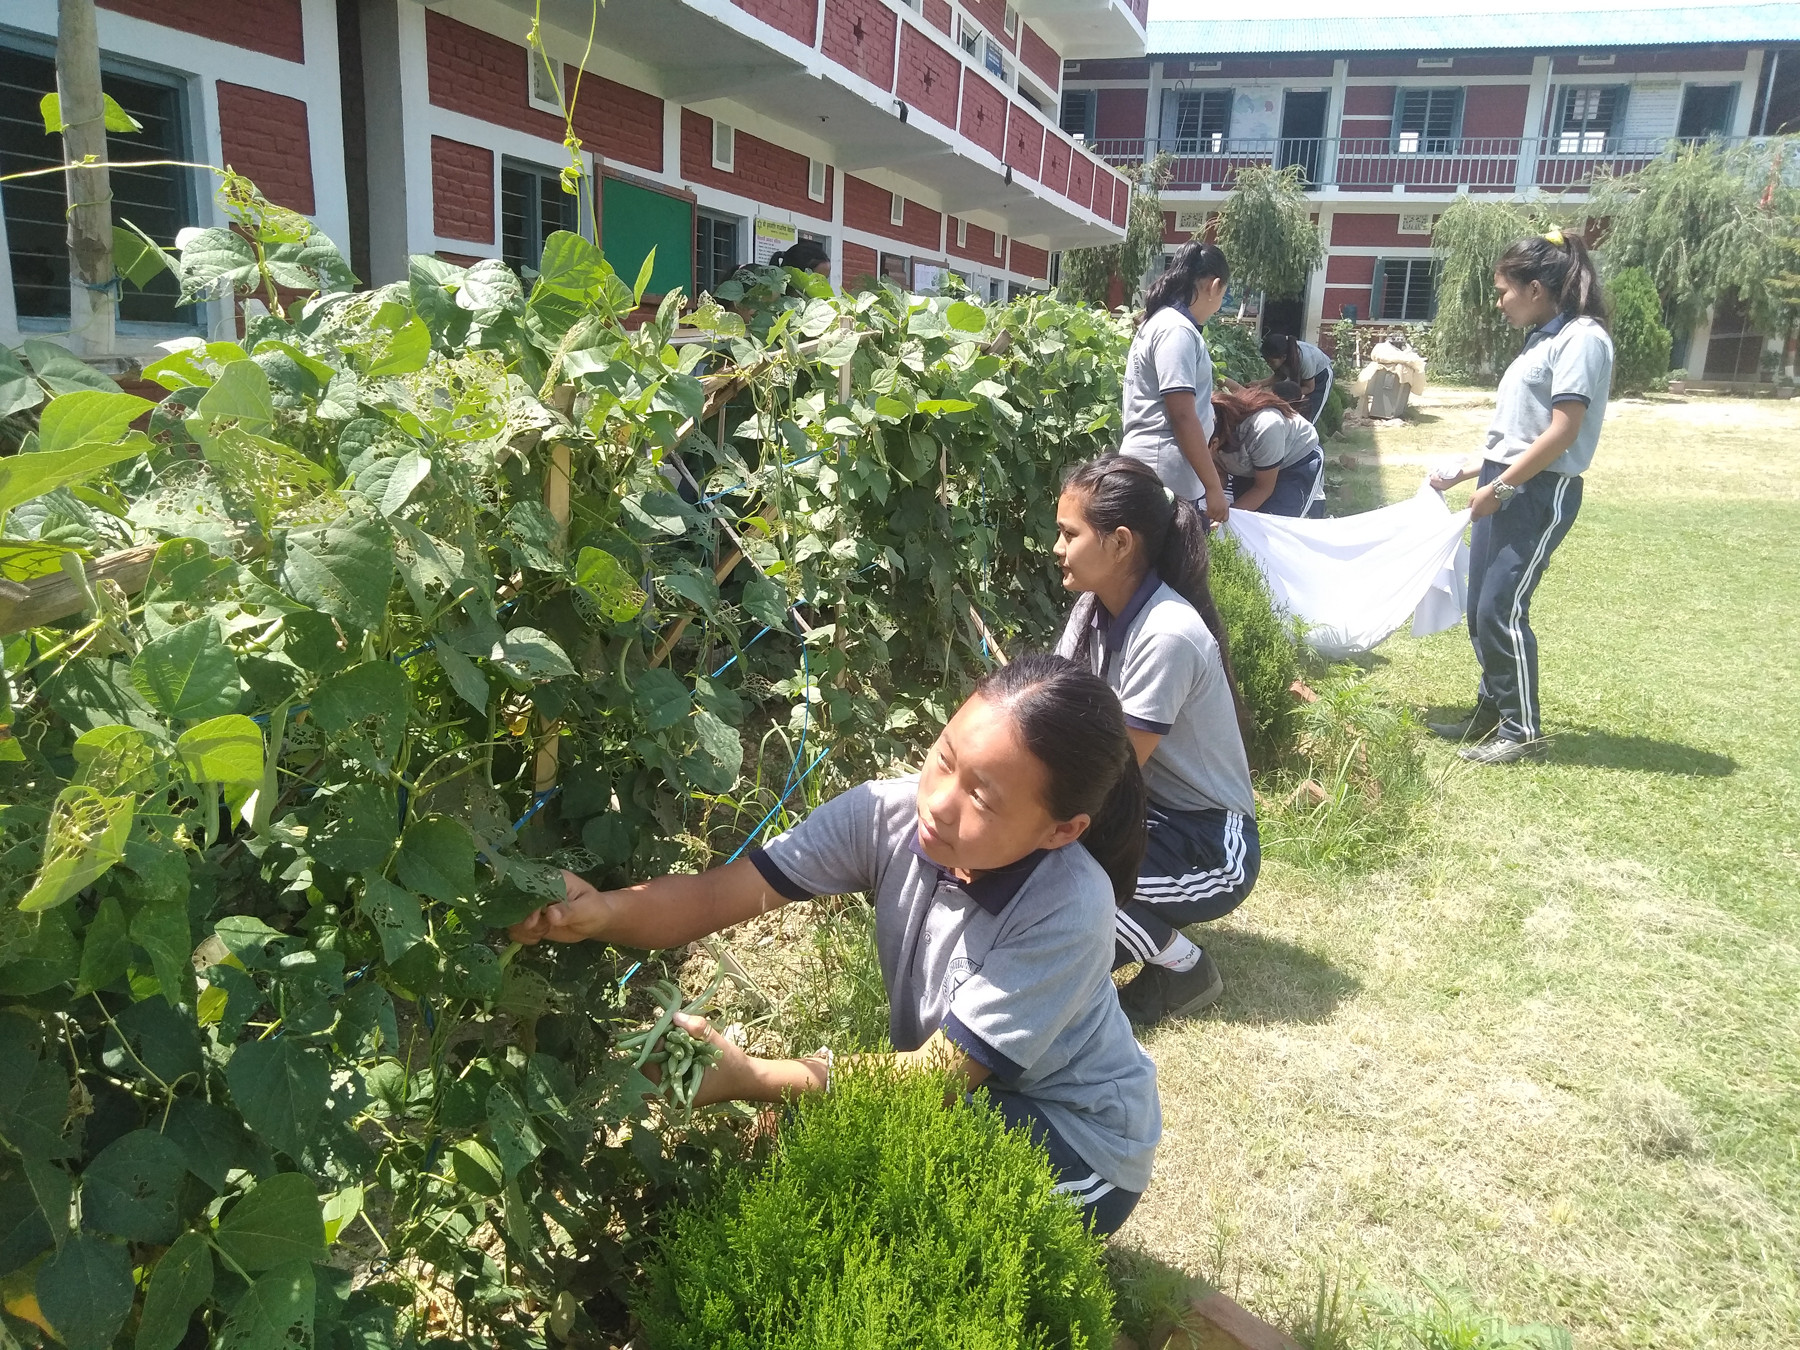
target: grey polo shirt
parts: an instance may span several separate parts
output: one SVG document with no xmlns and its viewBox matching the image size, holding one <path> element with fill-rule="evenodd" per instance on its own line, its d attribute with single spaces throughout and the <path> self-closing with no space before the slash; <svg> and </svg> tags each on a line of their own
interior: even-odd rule
<svg viewBox="0 0 1800 1350">
<path fill-rule="evenodd" d="M 877 951 L 890 999 L 890 1037 L 897 1050 L 915 1050 L 940 1029 L 1000 1084 L 1031 1099 L 1084 1161 L 1114 1186 L 1139 1193 L 1147 1187 L 1162 1126 L 1154 1065 L 1136 1041 L 1111 981 L 1115 903 L 1112 886 L 1100 865 L 1078 844 L 1039 853 L 964 885 L 917 850 L 917 778 L 863 783 L 816 808 L 798 825 L 748 855 L 771 888 L 789 900 L 866 891 L 875 906 Z"/>
<path fill-rule="evenodd" d="M 1303 461 L 1321 449 L 1316 427 L 1301 416 L 1285 414 L 1274 408 L 1266 408 L 1253 414 L 1239 424 L 1234 444 L 1222 447 L 1218 453 L 1218 460 L 1233 475 L 1248 476 L 1259 470 L 1287 468 Z"/>
<path fill-rule="evenodd" d="M 1092 626 L 1088 661 L 1119 697 L 1128 725 L 1161 736 L 1144 767 L 1145 784 L 1152 802 L 1178 812 L 1221 808 L 1254 817 L 1254 799 L 1245 750 L 1226 673 L 1215 639 L 1194 607 L 1151 571 L 1120 615 L 1112 616 L 1092 597 L 1077 604 L 1057 646 L 1058 654 L 1074 658 L 1082 626 Z"/>
<path fill-rule="evenodd" d="M 1614 348 L 1606 328 L 1591 318 L 1559 315 L 1530 335 L 1522 352 L 1509 366 L 1499 386 L 1495 416 L 1487 434 L 1484 458 L 1503 463 L 1516 461 L 1549 427 L 1554 404 L 1574 400 L 1588 409 L 1573 444 L 1546 468 L 1553 473 L 1579 476 L 1590 467 L 1604 420 L 1612 376 Z"/>
<path fill-rule="evenodd" d="M 1299 354 L 1299 362 L 1301 369 L 1295 381 L 1302 383 L 1307 380 L 1315 380 L 1333 368 L 1332 358 L 1319 347 L 1313 344 L 1297 339 L 1295 344 Z"/>
<path fill-rule="evenodd" d="M 1204 499 L 1204 485 L 1177 446 L 1163 395 L 1185 391 L 1195 394 L 1197 414 L 1206 437 L 1210 440 L 1214 425 L 1211 397 L 1213 385 L 1212 364 L 1199 328 L 1182 308 L 1165 306 L 1143 323 L 1134 339 L 1126 362 L 1122 400 L 1123 437 L 1118 452 L 1149 464 L 1172 492 L 1190 501 Z"/>
</svg>

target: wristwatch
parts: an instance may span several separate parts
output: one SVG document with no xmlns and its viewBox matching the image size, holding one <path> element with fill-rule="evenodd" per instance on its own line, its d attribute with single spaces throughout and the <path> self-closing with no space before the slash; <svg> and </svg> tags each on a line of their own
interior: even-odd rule
<svg viewBox="0 0 1800 1350">
<path fill-rule="evenodd" d="M 1519 485 L 1496 479 L 1491 485 L 1497 504 L 1497 508 L 1504 508 L 1513 498 L 1519 490 Z"/>
</svg>

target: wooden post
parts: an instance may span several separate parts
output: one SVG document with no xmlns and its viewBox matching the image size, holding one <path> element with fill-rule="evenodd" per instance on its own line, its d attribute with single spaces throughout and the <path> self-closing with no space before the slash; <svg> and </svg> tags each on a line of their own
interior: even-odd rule
<svg viewBox="0 0 1800 1350">
<path fill-rule="evenodd" d="M 557 527 L 556 544 L 558 551 L 566 551 L 571 517 L 572 451 L 568 440 L 557 438 L 550 441 L 545 465 L 544 502 Z M 560 722 L 537 717 L 538 738 L 534 767 L 534 791 L 540 795 L 555 788 L 559 775 Z M 565 417 L 572 415 L 575 393 L 573 383 L 557 386 L 548 401 L 553 409 Z"/>
<path fill-rule="evenodd" d="M 65 164 L 72 165 L 92 156 L 98 166 L 71 170 L 64 176 L 68 207 L 68 241 L 71 263 L 71 302 L 70 333 L 77 350 L 86 355 L 107 355 L 113 351 L 117 300 L 113 253 L 110 175 L 105 165 L 108 156 L 94 0 L 59 0 L 57 75 Z"/>
</svg>

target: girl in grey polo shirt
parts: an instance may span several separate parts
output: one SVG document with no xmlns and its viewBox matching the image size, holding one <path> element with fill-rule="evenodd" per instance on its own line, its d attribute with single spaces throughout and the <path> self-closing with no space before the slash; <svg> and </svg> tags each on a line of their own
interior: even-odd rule
<svg viewBox="0 0 1800 1350">
<path fill-rule="evenodd" d="M 1290 406 L 1276 390 L 1248 389 L 1214 394 L 1215 457 L 1226 478 L 1234 509 L 1288 516 L 1323 515 L 1323 455 L 1316 428 Z"/>
<path fill-rule="evenodd" d="M 596 939 L 653 950 L 687 943 L 791 900 L 865 891 L 873 900 L 879 960 L 890 999 L 890 1038 L 899 1061 L 944 1065 L 1047 1148 L 1057 1183 L 1102 1234 L 1116 1231 L 1148 1184 L 1161 1122 L 1154 1066 L 1137 1043 L 1118 1001 L 1109 969 L 1115 905 L 1132 894 L 1143 849 L 1144 790 L 1118 701 L 1104 683 L 1060 657 L 1028 654 L 987 675 L 940 735 L 918 777 L 865 783 L 823 804 L 797 826 L 736 862 L 697 876 L 670 876 L 604 894 L 570 874 L 567 901 L 544 908 L 512 928 L 517 941 Z M 758 1060 L 729 1045 L 700 1018 L 684 1018 L 683 1028 L 710 1037 L 721 1057 L 707 1072 L 695 1102 L 769 1101 L 828 1087 L 830 1053 L 796 1060 Z"/>
<path fill-rule="evenodd" d="M 1430 481 L 1439 490 L 1478 475 L 1480 484 L 1472 497 L 1467 621 L 1481 673 L 1475 709 L 1464 721 L 1430 726 L 1440 737 L 1467 742 L 1461 758 L 1480 764 L 1502 764 L 1544 755 L 1539 705 L 1537 640 L 1530 624 L 1530 602 L 1551 558 L 1571 528 L 1583 498 L 1583 477 L 1597 448 L 1612 379 L 1613 351 L 1601 287 L 1583 240 L 1555 228 L 1545 236 L 1515 242 L 1501 257 L 1494 273 L 1498 307 L 1512 326 L 1534 330 L 1500 382 L 1494 419 L 1481 454 L 1456 472 L 1433 474 Z"/>
<path fill-rule="evenodd" d="M 1111 455 L 1079 467 L 1067 479 L 1058 505 L 1056 554 L 1066 588 L 1081 593 L 1057 650 L 1087 665 L 1118 693 L 1147 788 L 1147 845 L 1133 895 L 1116 916 L 1115 968 L 1141 961 L 1145 966 L 1120 993 L 1131 1020 L 1144 1024 L 1195 1011 L 1222 992 L 1222 980 L 1212 958 L 1178 927 L 1216 919 L 1238 907 L 1256 882 L 1260 853 L 1242 724 L 1222 625 L 1208 590 L 1205 524 L 1189 504 L 1170 495 L 1137 462 Z"/>
</svg>

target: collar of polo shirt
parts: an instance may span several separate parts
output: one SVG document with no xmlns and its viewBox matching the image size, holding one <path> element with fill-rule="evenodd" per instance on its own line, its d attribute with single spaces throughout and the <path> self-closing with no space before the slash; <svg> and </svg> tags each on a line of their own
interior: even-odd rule
<svg viewBox="0 0 1800 1350">
<path fill-rule="evenodd" d="M 1571 319 L 1571 315 L 1566 312 L 1560 312 L 1555 316 L 1532 333 L 1532 339 L 1553 337 L 1563 329 Z"/>
<path fill-rule="evenodd" d="M 1115 646 L 1163 583 L 1155 568 L 1151 568 L 1120 614 L 1116 616 L 1111 615 L 1096 597 L 1091 622 L 1100 635 L 1106 656 L 1109 660 L 1115 650 Z"/>
<path fill-rule="evenodd" d="M 991 915 L 998 915 L 1014 898 L 1049 850 L 1037 850 L 1011 865 L 987 871 L 965 884 L 953 871 L 938 864 L 923 852 L 915 829 L 909 846 L 912 853 L 937 872 L 940 886 L 950 886 L 961 890 Z"/>
</svg>

